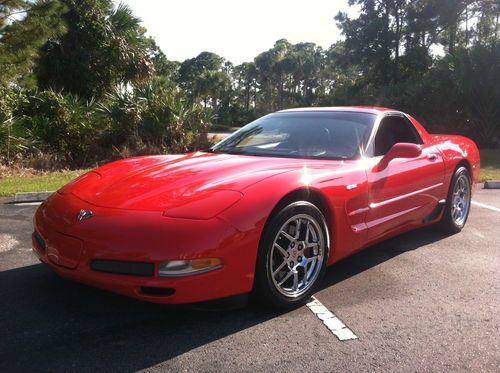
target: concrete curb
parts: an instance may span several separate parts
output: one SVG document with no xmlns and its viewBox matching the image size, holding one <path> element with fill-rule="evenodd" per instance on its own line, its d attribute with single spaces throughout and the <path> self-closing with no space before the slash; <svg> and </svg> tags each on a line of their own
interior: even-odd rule
<svg viewBox="0 0 500 373">
<path fill-rule="evenodd" d="M 16 193 L 13 203 L 35 202 L 38 202 L 43 201 L 49 197 L 53 192 L 52 191 L 49 191 L 45 192 L 26 192 Z"/>
<path fill-rule="evenodd" d="M 10 204 L 14 203 L 14 197 L 0 197 L 0 205 L 3 204 Z"/>
<path fill-rule="evenodd" d="M 496 180 L 491 180 L 493 181 L 485 181 L 484 185 L 484 189 L 500 189 L 500 181 Z"/>
</svg>

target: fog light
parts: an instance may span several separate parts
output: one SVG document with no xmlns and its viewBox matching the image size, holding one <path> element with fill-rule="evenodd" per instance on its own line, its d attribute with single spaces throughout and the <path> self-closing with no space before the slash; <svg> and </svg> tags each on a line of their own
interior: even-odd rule
<svg viewBox="0 0 500 373">
<path fill-rule="evenodd" d="M 159 276 L 166 277 L 170 277 L 183 276 L 202 273 L 220 268 L 224 265 L 221 260 L 217 258 L 205 258 L 203 259 L 181 260 L 174 260 L 160 263 L 159 265 L 158 272 Z"/>
</svg>

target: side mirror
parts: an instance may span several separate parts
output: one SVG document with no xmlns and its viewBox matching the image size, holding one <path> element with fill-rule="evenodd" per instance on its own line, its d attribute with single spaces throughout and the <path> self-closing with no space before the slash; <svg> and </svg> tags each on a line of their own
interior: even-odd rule
<svg viewBox="0 0 500 373">
<path fill-rule="evenodd" d="M 415 158 L 421 155 L 422 151 L 420 146 L 416 144 L 412 143 L 395 143 L 390 149 L 384 156 L 381 160 L 380 164 L 384 169 L 388 165 L 390 161 L 396 158 Z"/>
</svg>

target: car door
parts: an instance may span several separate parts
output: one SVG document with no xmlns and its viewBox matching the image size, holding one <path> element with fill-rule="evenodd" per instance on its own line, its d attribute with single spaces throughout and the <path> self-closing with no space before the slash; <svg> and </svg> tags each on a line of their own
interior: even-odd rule
<svg viewBox="0 0 500 373">
<path fill-rule="evenodd" d="M 372 162 L 367 170 L 369 204 L 366 219 L 369 241 L 380 239 L 394 231 L 412 224 L 419 224 L 437 208 L 438 202 L 445 195 L 443 182 L 444 170 L 444 163 L 441 154 L 437 148 L 431 145 L 425 144 L 411 122 L 405 117 L 401 115 L 388 115 L 381 120 L 374 139 Z M 385 167 L 380 167 L 382 159 L 392 146 L 398 142 L 419 144 L 422 150 L 419 156 L 412 158 L 393 158 Z"/>
</svg>

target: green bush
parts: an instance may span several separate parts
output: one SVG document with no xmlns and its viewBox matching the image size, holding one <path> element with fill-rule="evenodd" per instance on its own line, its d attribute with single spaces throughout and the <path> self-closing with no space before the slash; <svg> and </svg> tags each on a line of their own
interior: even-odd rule
<svg viewBox="0 0 500 373">
<path fill-rule="evenodd" d="M 6 160 L 7 164 L 23 158 L 24 153 L 26 152 L 29 141 L 27 139 L 29 136 L 29 132 L 19 125 L 14 113 L 20 100 L 21 95 L 18 91 L 1 89 L 0 87 L 0 160 Z"/>
<path fill-rule="evenodd" d="M 28 155 L 35 155 L 41 153 L 53 156 L 55 161 L 63 165 L 76 166 L 82 166 L 92 158 L 92 150 L 100 133 L 101 127 L 95 119 L 94 102 L 83 102 L 76 96 L 48 90 L 22 96 L 16 112 L 16 127 L 22 127 L 27 135 Z"/>
<path fill-rule="evenodd" d="M 93 101 L 85 102 L 74 95 L 50 90 L 36 92 L 18 91 L 11 90 L 0 96 L 0 163 L 10 163 L 14 161 L 38 168 L 82 167 L 114 158 L 144 154 L 184 152 L 200 144 L 199 133 L 206 129 L 209 118 L 201 105 L 191 103 L 182 96 L 171 82 L 160 78 L 152 80 L 135 87 L 121 87 L 108 95 L 96 105 Z"/>
<path fill-rule="evenodd" d="M 168 82 L 160 79 L 154 79 L 138 86 L 133 89 L 121 88 L 112 93 L 107 95 L 105 102 L 99 105 L 99 110 L 102 119 L 107 125 L 107 134 L 103 139 L 103 147 L 127 148 L 137 152 L 141 152 L 141 148 L 156 149 L 157 152 L 183 152 L 187 150 L 196 137 L 198 133 L 206 127 L 207 120 L 205 112 L 201 105 L 189 103 Z"/>
</svg>

